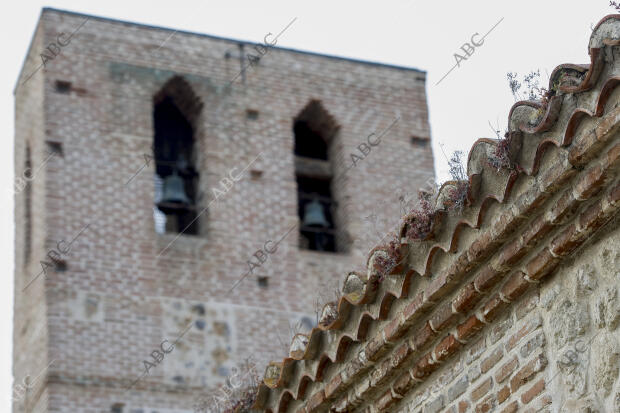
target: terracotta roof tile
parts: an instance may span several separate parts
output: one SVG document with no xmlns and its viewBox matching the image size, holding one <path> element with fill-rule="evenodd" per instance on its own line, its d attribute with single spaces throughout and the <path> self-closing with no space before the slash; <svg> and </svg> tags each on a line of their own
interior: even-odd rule
<svg viewBox="0 0 620 413">
<path fill-rule="evenodd" d="M 289 357 L 268 365 L 254 408 L 267 411 L 317 411 L 328 405 L 335 411 L 348 411 L 368 405 L 379 411 L 389 408 L 454 354 L 469 340 L 528 290 L 529 285 L 551 274 L 565 256 L 580 245 L 620 209 L 620 185 L 617 181 L 620 155 L 620 144 L 615 133 L 620 127 L 619 93 L 615 92 L 620 82 L 620 62 L 611 58 L 611 48 L 620 46 L 620 15 L 611 15 L 602 19 L 592 32 L 589 43 L 590 63 L 586 65 L 564 64 L 553 70 L 550 80 L 551 97 L 545 102 L 516 102 L 508 116 L 509 159 L 517 168 L 499 170 L 491 166 L 488 159 L 498 148 L 498 140 L 479 139 L 468 154 L 468 205 L 461 211 L 442 210 L 442 195 L 459 183 L 446 183 L 441 188 L 435 216 L 426 239 L 414 242 L 405 240 L 407 222 L 400 229 L 402 263 L 383 280 L 374 263 L 375 258 L 386 253 L 387 247 L 378 246 L 369 253 L 366 273 L 348 273 L 344 282 L 344 296 L 333 306 L 324 310 L 326 322 L 314 328 L 308 336 L 298 334 L 293 339 Z"/>
</svg>

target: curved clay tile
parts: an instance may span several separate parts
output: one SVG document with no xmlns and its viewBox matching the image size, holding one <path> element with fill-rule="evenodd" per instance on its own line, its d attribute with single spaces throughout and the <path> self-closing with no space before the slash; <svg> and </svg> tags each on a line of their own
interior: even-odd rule
<svg viewBox="0 0 620 413">
<path fill-rule="evenodd" d="M 280 380 L 280 374 L 282 363 L 271 362 L 266 368 L 263 380 L 263 383 L 269 387 L 273 388 L 276 387 L 276 383 Z"/>
<path fill-rule="evenodd" d="M 591 65 L 586 75 L 582 80 L 580 84 L 574 86 L 572 85 L 565 85 L 561 83 L 559 87 L 559 92 L 570 93 L 577 93 L 586 91 L 592 88 L 596 83 L 604 65 L 603 54 L 601 53 L 601 49 L 591 49 L 590 55 L 591 57 Z"/>
<path fill-rule="evenodd" d="M 604 17 L 596 24 L 592 32 L 588 46 L 590 50 L 594 48 L 601 48 L 605 40 L 620 40 L 620 29 L 617 24 L 613 24 L 620 20 L 620 14 L 612 14 Z"/>
<path fill-rule="evenodd" d="M 567 124 L 567 125 L 562 142 L 562 146 L 567 146 L 571 144 L 577 128 L 581 123 L 585 116 L 591 117 L 595 114 L 586 109 L 580 108 L 576 108 L 571 115 Z"/>
<path fill-rule="evenodd" d="M 290 357 L 296 360 L 302 359 L 306 351 L 307 345 L 308 347 L 309 340 L 308 336 L 300 333 L 298 333 L 293 337 L 289 351 Z"/>
<path fill-rule="evenodd" d="M 612 76 L 605 82 L 597 100 L 596 107 L 594 115 L 598 117 L 602 116 L 605 106 L 608 100 L 612 93 L 620 82 L 620 76 Z"/>
<path fill-rule="evenodd" d="M 451 254 L 458 250 L 459 234 L 465 227 L 479 229 L 491 205 L 495 203 L 503 204 L 519 175 L 536 175 L 543 155 L 548 148 L 570 145 L 580 126 L 590 118 L 603 116 L 607 101 L 620 83 L 620 76 L 606 73 L 607 78 L 600 81 L 601 74 L 605 72 L 604 46 L 620 44 L 620 15 L 612 15 L 604 18 L 598 23 L 590 38 L 591 65 L 560 65 L 553 71 L 550 81 L 551 98 L 545 103 L 524 101 L 515 103 L 508 114 L 508 156 L 514 169 L 498 170 L 487 161 L 498 147 L 499 140 L 480 139 L 472 146 L 467 159 L 467 173 L 469 181 L 466 206 L 458 211 L 439 210 L 434 215 L 430 232 L 423 240 L 406 242 L 405 237 L 411 217 L 404 217 L 398 233 L 408 253 L 403 261 L 409 269 L 397 268 L 383 283 L 377 283 L 378 275 L 374 260 L 379 256 L 386 256 L 386 246 L 375 247 L 368 256 L 366 273 L 349 272 L 344 280 L 343 295 L 337 304 L 331 303 L 323 308 L 322 319 L 335 319 L 312 330 L 308 336 L 296 335 L 291 346 L 290 356 L 281 363 L 270 362 L 259 388 L 255 408 L 272 411 L 267 405 L 272 392 L 279 392 L 275 399 L 278 411 L 285 410 L 291 401 L 306 397 L 306 390 L 311 382 L 320 381 L 326 368 L 343 360 L 347 348 L 354 343 L 366 341 L 371 324 L 387 317 L 395 300 L 415 296 L 420 302 L 426 293 L 422 291 L 409 291 L 412 278 L 430 274 L 433 258 L 438 254 Z M 572 97 L 596 87 L 601 87 L 592 104 L 593 108 L 584 107 L 588 102 Z M 437 206 L 445 209 L 445 191 L 454 190 L 456 182 L 442 185 Z M 468 270 L 472 264 L 459 259 L 446 272 L 451 273 Z M 557 127 L 555 137 L 540 135 Z M 468 259 L 470 252 L 466 251 L 462 255 Z M 289 385 L 296 387 L 291 391 Z"/>
<path fill-rule="evenodd" d="M 366 283 L 368 279 L 366 275 L 359 273 L 355 272 L 351 272 L 347 274 L 347 275 L 343 284 L 343 290 L 344 298 L 348 300 L 352 305 L 361 304 L 365 295 L 366 287 Z"/>
</svg>

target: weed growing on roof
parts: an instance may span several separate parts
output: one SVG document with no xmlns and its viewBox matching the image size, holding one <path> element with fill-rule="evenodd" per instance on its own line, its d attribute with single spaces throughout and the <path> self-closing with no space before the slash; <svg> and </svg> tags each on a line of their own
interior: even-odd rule
<svg viewBox="0 0 620 413">
<path fill-rule="evenodd" d="M 542 104 L 536 111 L 531 123 L 536 123 L 541 118 L 545 111 L 551 97 L 557 92 L 557 88 L 559 85 L 559 81 L 554 84 L 551 91 L 540 86 L 540 70 L 532 71 L 523 77 L 523 84 L 517 80 L 517 73 L 508 72 L 507 75 L 509 86 L 515 100 L 521 100 L 538 101 Z M 523 94 L 521 94 L 521 88 L 524 84 Z"/>
<path fill-rule="evenodd" d="M 497 143 L 492 153 L 487 156 L 487 164 L 498 171 L 502 170 L 520 170 L 521 168 L 514 162 L 510 158 L 510 154 L 511 138 L 509 132 L 506 130 L 502 136 L 499 127 L 494 128 L 489 121 L 489 125 L 495 134 L 497 139 Z"/>
<path fill-rule="evenodd" d="M 403 218 L 407 225 L 405 236 L 409 241 L 417 241 L 425 239 L 431 231 L 434 218 L 436 213 L 433 207 L 433 203 L 436 196 L 436 191 L 431 192 L 419 191 L 418 195 L 419 199 L 419 206 L 415 208 Z"/>
<path fill-rule="evenodd" d="M 338 285 L 333 286 L 327 285 L 319 290 L 318 297 L 315 301 L 315 312 L 317 325 L 321 325 L 325 326 L 330 324 L 338 318 L 338 303 L 343 294 Z"/>
<path fill-rule="evenodd" d="M 411 241 L 418 241 L 426 239 L 432 230 L 432 225 L 437 213 L 434 206 L 437 200 L 438 195 L 437 184 L 429 191 L 418 191 L 419 206 L 410 211 L 403 219 L 406 224 L 405 238 Z M 465 167 L 463 163 L 463 151 L 455 151 L 449 159 L 446 157 L 449 168 L 449 172 L 453 182 L 444 191 L 443 206 L 446 211 L 461 211 L 467 204 L 468 200 L 467 196 L 469 188 L 469 182 Z"/>
<path fill-rule="evenodd" d="M 255 364 L 252 360 L 248 358 L 237 368 L 233 368 L 233 373 L 227 378 L 225 383 L 217 389 L 201 399 L 194 405 L 194 413 L 245 413 L 251 411 L 251 406 L 255 403 L 258 391 L 260 381 Z"/>
<path fill-rule="evenodd" d="M 401 255 L 400 242 L 395 233 L 390 233 L 390 239 L 381 250 L 386 254 L 376 254 L 374 260 L 374 264 L 373 264 L 379 275 L 377 282 L 382 282 L 400 262 L 402 259 Z"/>
<path fill-rule="evenodd" d="M 497 139 L 497 144 L 492 152 L 487 159 L 487 164 L 498 171 L 504 169 L 513 169 L 513 164 L 511 161 L 509 156 L 510 140 L 508 131 L 506 131 L 502 137 L 499 128 L 500 127 L 494 128 L 489 121 L 489 125 L 495 134 Z"/>
<path fill-rule="evenodd" d="M 502 169 L 514 169 L 514 166 L 509 156 L 510 139 L 508 134 L 503 137 L 499 139 L 495 148 L 488 160 L 489 165 L 496 169 L 498 171 Z"/>
<path fill-rule="evenodd" d="M 522 100 L 541 101 L 544 107 L 547 104 L 552 93 L 548 90 L 546 88 L 540 87 L 540 70 L 532 71 L 523 77 L 523 83 L 519 82 L 517 73 L 507 72 L 507 78 L 511 92 L 516 100 Z M 521 87 L 525 85 L 522 95 L 521 91 Z"/>
<path fill-rule="evenodd" d="M 454 152 L 448 162 L 449 169 L 449 173 L 452 179 L 458 181 L 463 181 L 468 179 L 465 167 L 463 163 L 463 152 L 459 150 Z"/>
<path fill-rule="evenodd" d="M 224 406 L 223 413 L 240 413 L 249 412 L 253 404 L 255 403 L 258 392 L 258 388 L 260 381 L 259 377 L 257 373 L 255 364 L 251 360 L 247 360 L 240 368 L 240 373 L 244 375 L 238 379 L 237 386 L 233 387 L 232 377 L 229 381 L 232 387 L 234 388 L 233 395 Z"/>
<path fill-rule="evenodd" d="M 448 161 L 449 168 L 449 172 L 453 181 L 453 185 L 449 186 L 446 190 L 447 197 L 444 200 L 444 206 L 449 212 L 454 210 L 461 211 L 467 205 L 467 196 L 469 188 L 469 183 L 464 164 L 463 163 L 463 151 L 455 151 Z"/>
<path fill-rule="evenodd" d="M 507 75 L 509 86 L 515 100 L 519 100 L 518 95 L 519 97 L 519 92 L 518 92 L 522 85 L 521 84 L 517 79 L 517 73 L 508 72 Z"/>
<path fill-rule="evenodd" d="M 289 339 L 283 341 L 279 333 L 276 335 L 280 345 L 284 348 L 284 353 L 288 354 L 290 349 L 293 338 L 298 334 L 302 332 L 303 328 L 303 324 L 301 320 L 294 324 L 288 323 L 288 328 L 287 335 Z"/>
<path fill-rule="evenodd" d="M 444 200 L 443 204 L 447 211 L 462 211 L 467 204 L 468 200 L 467 198 L 469 185 L 467 181 L 457 181 L 453 186 L 449 186 L 446 190 L 447 196 Z"/>
</svg>

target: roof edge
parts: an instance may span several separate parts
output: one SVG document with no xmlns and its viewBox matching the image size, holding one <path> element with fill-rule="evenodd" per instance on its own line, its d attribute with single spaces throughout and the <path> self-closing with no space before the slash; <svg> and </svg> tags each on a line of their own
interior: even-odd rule
<svg viewBox="0 0 620 413">
<path fill-rule="evenodd" d="M 91 19 L 118 23 L 157 30 L 174 31 L 178 33 L 213 39 L 238 43 L 242 43 L 250 45 L 261 45 L 261 43 L 239 39 L 189 31 L 185 30 L 178 30 L 168 27 L 153 25 L 106 17 L 99 16 L 67 10 L 48 7 L 43 7 L 41 11 L 40 18 L 44 13 L 50 11 L 70 15 L 82 17 L 87 17 Z M 274 49 L 296 53 L 339 60 L 400 70 L 412 71 L 426 75 L 427 71 L 413 67 L 399 65 L 372 61 L 315 52 L 291 48 L 276 46 L 272 46 Z"/>
</svg>

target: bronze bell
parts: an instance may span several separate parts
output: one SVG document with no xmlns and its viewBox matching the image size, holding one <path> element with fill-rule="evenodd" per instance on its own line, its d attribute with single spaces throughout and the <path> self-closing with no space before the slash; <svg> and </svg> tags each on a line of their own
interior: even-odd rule
<svg viewBox="0 0 620 413">
<path fill-rule="evenodd" d="M 309 203 L 305 205 L 303 222 L 302 223 L 303 226 L 329 227 L 329 224 L 326 218 L 325 213 L 324 206 L 317 200 L 315 199 Z"/>
<path fill-rule="evenodd" d="M 168 176 L 164 178 L 163 187 L 163 194 L 161 203 L 166 204 L 174 204 L 189 205 L 190 201 L 185 192 L 185 187 L 183 178 L 179 176 L 175 169 L 173 174 Z"/>
</svg>

